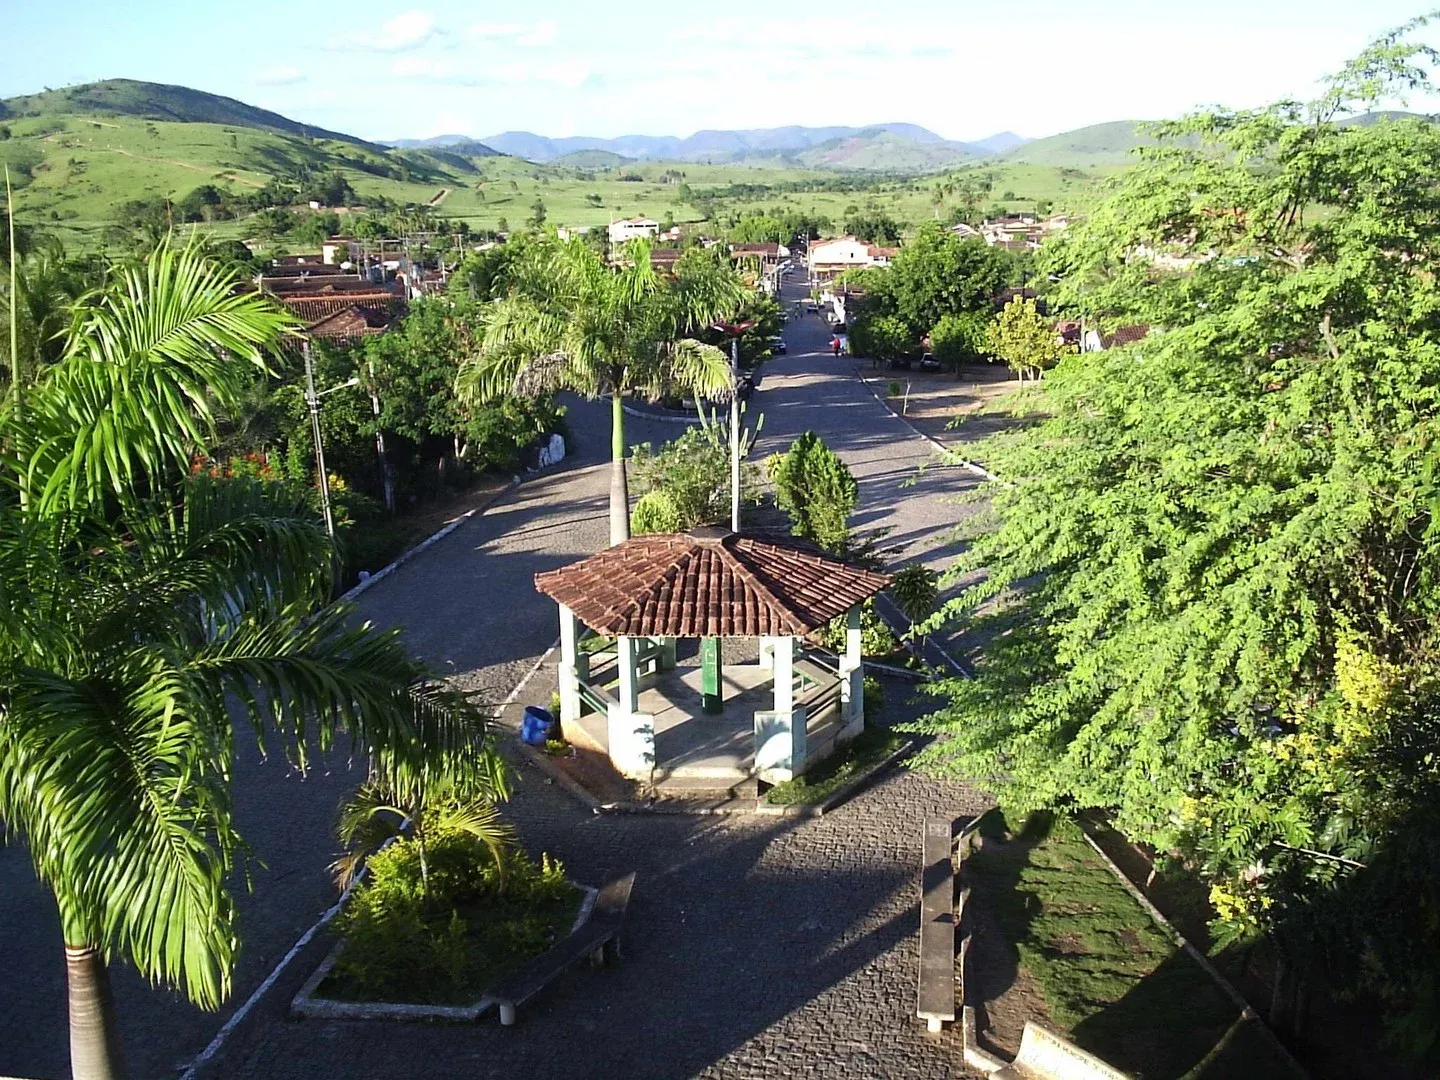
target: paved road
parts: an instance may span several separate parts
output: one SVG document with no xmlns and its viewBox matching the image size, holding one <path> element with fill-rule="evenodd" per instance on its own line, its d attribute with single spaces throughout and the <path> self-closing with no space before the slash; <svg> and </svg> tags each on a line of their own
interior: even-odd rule
<svg viewBox="0 0 1440 1080">
<path fill-rule="evenodd" d="M 927 814 L 973 814 L 983 803 L 970 789 L 899 772 L 835 814 L 804 823 L 676 818 L 595 817 L 529 773 L 510 809 L 528 846 L 557 852 L 583 880 L 637 866 L 642 872 L 626 963 L 614 971 L 578 974 L 528 1012 L 523 1026 L 514 1031 L 285 1022 L 282 1011 L 305 967 L 282 979 L 218 1062 L 214 1075 L 256 1077 L 410 1077 L 422 1061 L 429 1076 L 714 1077 L 963 1076 L 956 1043 L 923 1035 L 910 1014 L 916 958 L 914 885 L 920 823 Z M 576 404 L 571 418 L 580 454 L 562 470 L 525 484 L 361 597 L 361 614 L 381 625 L 403 625 L 412 647 L 485 697 L 499 701 L 555 637 L 554 609 L 533 591 L 532 575 L 598 549 L 606 540 L 605 409 Z M 333 897 L 323 870 L 332 857 L 334 808 L 355 777 L 340 754 L 302 780 L 276 757 L 262 764 L 252 753 L 236 771 L 237 818 L 255 847 L 254 890 L 241 898 L 242 955 L 230 1006 L 206 1015 L 120 969 L 115 980 L 123 1033 L 136 1077 L 170 1076 L 196 1053 Z M 822 354 L 827 331 L 814 315 L 788 326 L 789 354 L 770 365 L 756 402 L 766 414 L 764 452 L 780 449 L 810 427 L 845 456 L 861 483 L 860 526 L 891 529 L 886 541 L 902 555 L 941 564 L 954 554 L 944 538 L 958 511 L 947 502 L 971 482 L 957 470 L 933 470 L 906 487 L 932 451 L 880 406 L 853 375 L 850 361 Z M 53 907 L 30 875 L 24 851 L 0 847 L 0 953 L 8 974 L 0 983 L 0 1075 L 59 1077 L 66 1073 L 63 972 Z M 631 441 L 671 438 L 677 428 L 630 419 Z"/>
</svg>

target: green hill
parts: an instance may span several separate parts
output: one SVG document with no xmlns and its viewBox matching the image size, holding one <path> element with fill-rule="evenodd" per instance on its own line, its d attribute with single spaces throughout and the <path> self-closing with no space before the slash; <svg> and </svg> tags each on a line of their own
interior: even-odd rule
<svg viewBox="0 0 1440 1080">
<path fill-rule="evenodd" d="M 1132 149 L 1151 142 L 1139 130 L 1140 121 L 1117 121 L 1090 126 L 1028 142 L 1000 156 L 999 160 L 1072 168 L 1123 165 L 1133 162 Z"/>
<path fill-rule="evenodd" d="M 383 148 L 352 136 L 296 122 L 276 113 L 254 107 L 234 99 L 184 87 L 125 79 L 112 79 L 0 100 L 0 118 L 45 118 L 66 115 L 91 113 L 114 117 L 125 116 L 158 121 L 219 124 L 350 143 L 383 153 Z"/>
<path fill-rule="evenodd" d="M 589 149 L 571 152 L 553 159 L 548 164 L 555 166 L 587 169 L 612 168 L 631 163 L 635 159 L 610 151 L 595 149 Z"/>
</svg>

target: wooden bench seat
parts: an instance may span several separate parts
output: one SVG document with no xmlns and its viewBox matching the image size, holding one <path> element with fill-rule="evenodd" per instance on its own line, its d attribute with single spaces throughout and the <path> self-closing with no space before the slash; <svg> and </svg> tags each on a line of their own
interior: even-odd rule
<svg viewBox="0 0 1440 1080">
<path fill-rule="evenodd" d="M 636 876 L 633 871 L 610 882 L 599 890 L 591 916 L 579 929 L 539 956 L 528 962 L 501 982 L 489 995 L 498 1005 L 501 1024 L 507 1026 L 515 1024 L 517 1008 L 532 998 L 561 973 L 588 956 L 593 963 L 600 964 L 619 958 L 621 931 Z"/>
</svg>

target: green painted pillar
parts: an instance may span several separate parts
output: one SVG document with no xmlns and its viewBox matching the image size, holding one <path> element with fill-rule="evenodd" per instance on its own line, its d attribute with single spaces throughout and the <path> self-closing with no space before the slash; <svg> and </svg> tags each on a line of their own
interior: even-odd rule
<svg viewBox="0 0 1440 1080">
<path fill-rule="evenodd" d="M 721 641 L 719 637 L 704 637 L 700 642 L 702 708 L 708 714 L 721 714 L 724 708 L 722 678 L 723 667 Z"/>
</svg>

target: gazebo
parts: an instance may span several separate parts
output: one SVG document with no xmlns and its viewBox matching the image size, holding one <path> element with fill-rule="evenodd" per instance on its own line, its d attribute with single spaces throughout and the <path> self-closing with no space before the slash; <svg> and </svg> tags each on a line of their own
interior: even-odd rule
<svg viewBox="0 0 1440 1080">
<path fill-rule="evenodd" d="M 559 678 L 562 726 L 567 739 L 603 750 L 620 774 L 651 782 L 658 776 L 726 776 L 750 773 L 770 783 L 787 780 L 864 730 L 859 606 L 890 583 L 888 575 L 849 564 L 799 540 L 759 538 L 706 527 L 683 534 L 643 534 L 568 566 L 535 575 L 537 589 L 558 602 L 561 632 Z M 842 614 L 847 617 L 846 645 L 835 661 L 805 647 L 804 638 Z M 723 640 L 759 638 L 759 664 L 724 666 Z M 698 671 L 677 672 L 676 643 L 680 638 L 700 639 Z M 718 740 L 731 750 L 720 765 L 694 748 L 715 745 Z M 657 714 L 670 751 L 657 754 Z M 768 683 L 770 700 L 755 700 Z"/>
</svg>

